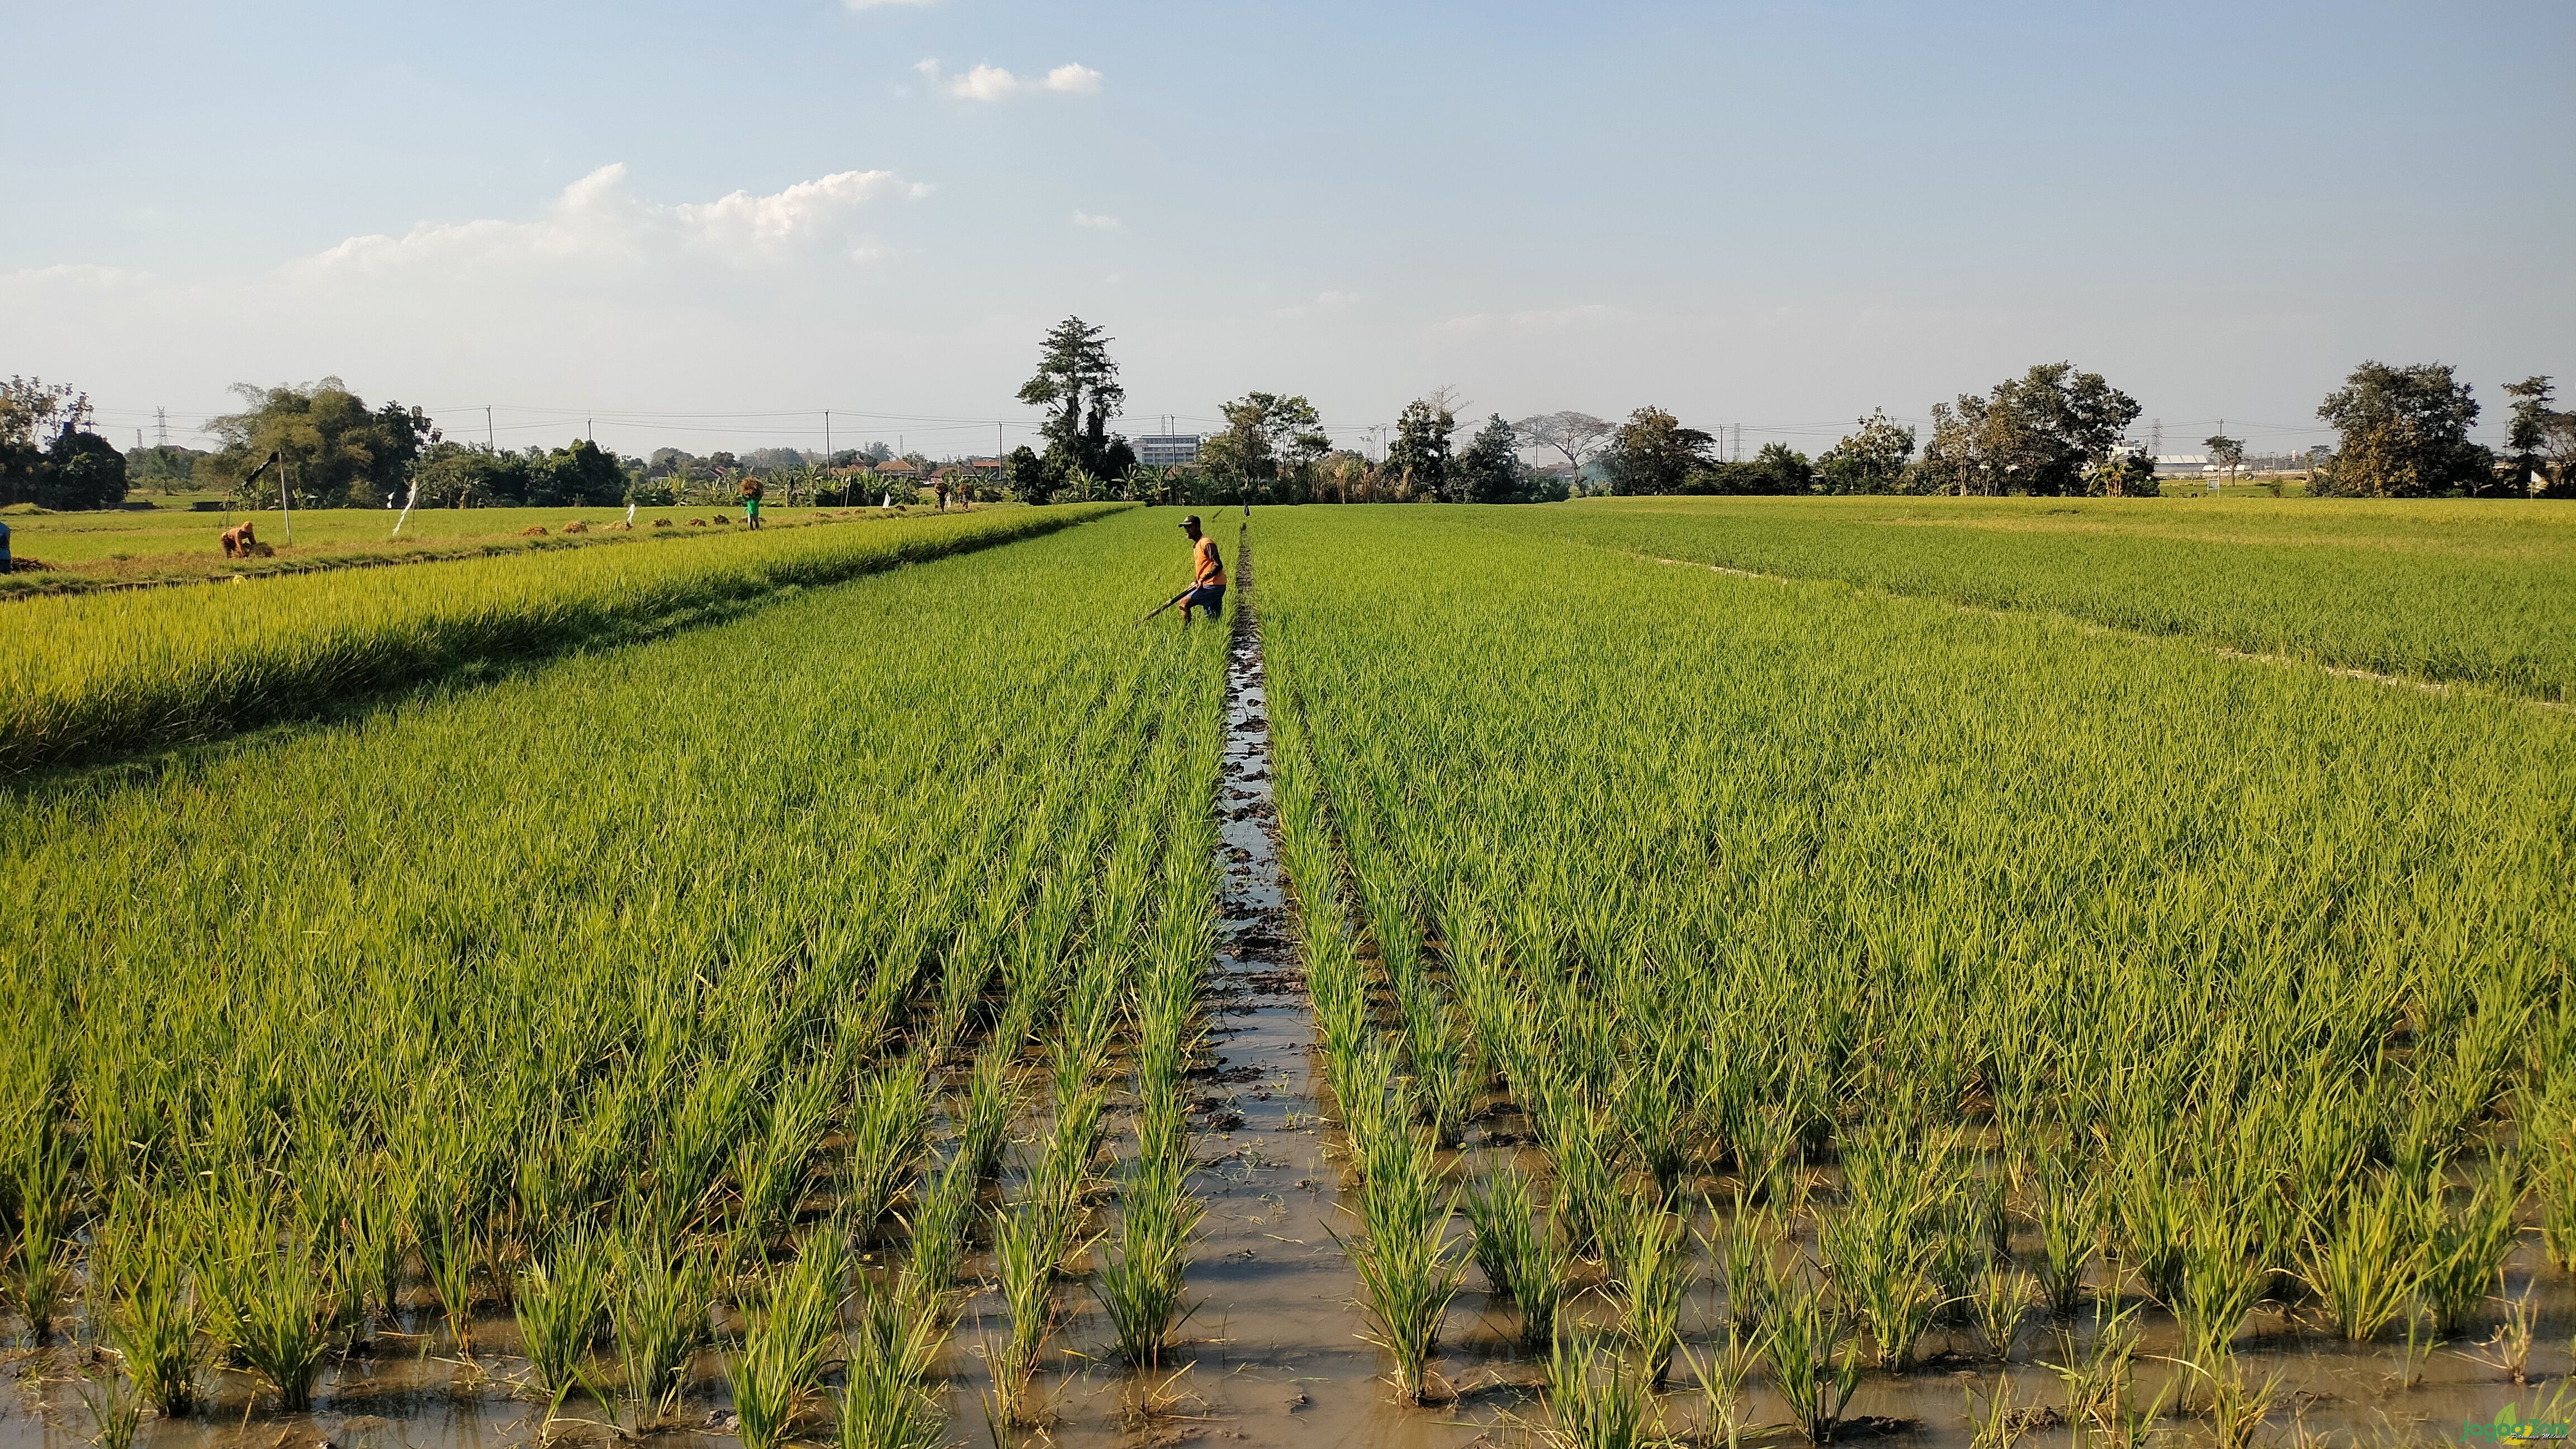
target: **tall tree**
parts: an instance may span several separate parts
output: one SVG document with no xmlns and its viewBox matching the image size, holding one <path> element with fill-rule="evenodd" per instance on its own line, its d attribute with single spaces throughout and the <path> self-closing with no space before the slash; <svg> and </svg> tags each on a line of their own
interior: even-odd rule
<svg viewBox="0 0 2576 1449">
<path fill-rule="evenodd" d="M 1868 417 L 1857 420 L 1857 431 L 1846 436 L 1817 460 L 1816 471 L 1824 492 L 1836 494 L 1874 494 L 1901 491 L 1916 445 L 1916 429 L 1889 420 L 1879 408 Z"/>
<path fill-rule="evenodd" d="M 1448 388 L 1441 388 L 1408 404 L 1399 416 L 1396 437 L 1389 450 L 1384 469 L 1410 488 L 1414 497 L 1438 501 L 1454 501 L 1454 463 L 1452 440 L 1456 427 L 1455 406 Z"/>
<path fill-rule="evenodd" d="M 1512 426 L 1522 445 L 1549 449 L 1561 455 L 1570 469 L 1577 470 L 1606 445 L 1614 430 L 1613 425 L 1597 417 L 1574 411 L 1560 411 L 1526 418 Z"/>
<path fill-rule="evenodd" d="M 1134 462 L 1122 439 L 1112 441 L 1107 424 L 1122 411 L 1126 393 L 1118 378 L 1118 364 L 1108 355 L 1104 330 L 1073 315 L 1047 332 L 1035 374 L 1017 393 L 1021 402 L 1050 409 L 1040 431 L 1048 441 L 1048 462 L 1060 472 L 1077 466 L 1103 477 L 1121 477 Z M 1112 467 L 1124 453 L 1126 465 Z"/>
<path fill-rule="evenodd" d="M 1944 491 L 1991 495 L 2013 492 L 2054 495 L 2095 491 L 2105 464 L 2121 446 L 2123 435 L 2141 410 L 2136 401 L 2095 373 L 2077 372 L 2069 362 L 2034 365 L 2023 377 L 1997 384 L 1987 396 L 1961 395 L 1955 405 L 1935 404 L 1933 434 L 1925 450 L 1924 468 Z"/>
<path fill-rule="evenodd" d="M 321 506 L 377 507 L 399 493 L 412 465 L 440 435 L 420 409 L 389 402 L 373 411 L 336 376 L 303 387 L 238 384 L 233 390 L 246 404 L 243 411 L 214 419 L 207 427 L 224 443 L 210 463 L 217 476 L 232 479 L 247 477 L 273 451 L 282 457 L 298 501 Z M 273 500 L 274 474 L 261 479 L 261 493 Z"/>
<path fill-rule="evenodd" d="M 2222 435 L 2212 435 L 2205 440 L 2205 447 L 2212 461 L 2231 477 L 2242 467 L 2245 454 L 2245 441 Z"/>
<path fill-rule="evenodd" d="M 2399 368 L 2367 360 L 2321 403 L 2316 414 L 2335 428 L 2341 438 L 2335 457 L 2311 475 L 2310 492 L 2329 495 L 2393 497 L 2429 496 L 2463 489 L 2475 496 L 2493 486 L 2492 454 L 2466 437 L 2481 412 L 2470 386 L 2457 380 L 2447 364 L 2422 364 Z"/>
<path fill-rule="evenodd" d="M 1609 471 L 1612 493 L 1627 495 L 1669 494 L 1683 491 L 1693 474 L 1705 469 L 1711 461 L 1714 438 L 1710 433 L 1682 426 L 1674 415 L 1650 404 L 1633 411 L 1627 421 L 1615 429 L 1603 454 Z"/>
<path fill-rule="evenodd" d="M 2552 378 L 2539 374 L 2503 388 L 2514 401 L 2507 437 L 2514 478 L 2528 493 L 2546 488 L 2555 493 L 2564 486 L 2570 464 L 2576 462 L 2576 414 L 2555 409 Z"/>
<path fill-rule="evenodd" d="M 1293 482 L 1302 484 L 1306 472 L 1331 449 L 1314 406 L 1303 395 L 1282 395 L 1256 391 L 1220 406 L 1227 428 L 1203 443 L 1198 460 L 1204 475 L 1241 485 L 1272 486 Z M 1290 490 L 1302 497 L 1303 487 Z"/>
<path fill-rule="evenodd" d="M 1491 415 L 1487 424 L 1475 434 L 1466 450 L 1457 460 L 1462 495 L 1470 503 L 1517 503 L 1532 499 L 1528 469 L 1519 456 L 1520 441 L 1515 428 L 1497 415 Z"/>
<path fill-rule="evenodd" d="M 31 503 L 48 509 L 73 510 L 115 507 L 127 492 L 126 461 L 112 445 L 87 427 L 92 412 L 87 396 L 68 387 L 15 376 L 0 384 L 0 504 Z"/>
</svg>

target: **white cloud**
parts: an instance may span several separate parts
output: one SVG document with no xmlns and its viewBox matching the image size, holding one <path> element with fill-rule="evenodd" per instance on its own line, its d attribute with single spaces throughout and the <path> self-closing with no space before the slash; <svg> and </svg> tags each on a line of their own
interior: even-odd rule
<svg viewBox="0 0 2576 1449">
<path fill-rule="evenodd" d="M 1000 101 L 1015 95 L 1045 92 L 1086 95 L 1097 94 L 1101 91 L 1101 72 L 1071 61 L 1050 70 L 1042 78 L 1026 81 L 1005 68 L 980 63 L 963 74 L 948 74 L 935 58 L 919 61 L 914 68 L 934 86 L 953 98 L 986 102 Z"/>
<path fill-rule="evenodd" d="M 1078 209 L 1073 212 L 1072 222 L 1076 227 L 1109 231 L 1123 230 L 1123 224 L 1117 217 L 1093 214 Z"/>
<path fill-rule="evenodd" d="M 880 199 L 918 199 L 931 189 L 884 170 L 846 171 L 799 183 L 763 196 L 741 189 L 710 202 L 658 205 L 631 196 L 623 163 L 603 166 L 565 188 L 543 217 L 528 221 L 483 220 L 420 224 L 401 236 L 371 235 L 351 237 L 290 267 L 322 275 L 376 275 L 445 267 L 481 269 L 576 265 L 589 270 L 629 270 L 684 253 L 709 254 L 741 265 L 773 260 L 804 245 L 845 240 L 852 214 Z"/>
<path fill-rule="evenodd" d="M 1043 83 L 1047 90 L 1070 94 L 1097 94 L 1101 89 L 1101 72 L 1076 63 L 1068 63 L 1051 69 L 1047 74 Z"/>
</svg>

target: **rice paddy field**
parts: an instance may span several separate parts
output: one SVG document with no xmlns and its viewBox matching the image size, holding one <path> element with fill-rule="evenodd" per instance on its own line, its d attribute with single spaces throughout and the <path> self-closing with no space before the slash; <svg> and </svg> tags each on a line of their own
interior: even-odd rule
<svg viewBox="0 0 2576 1449">
<path fill-rule="evenodd" d="M 500 555 L 659 539 L 676 540 L 723 534 L 741 524 L 739 508 L 639 506 L 633 531 L 622 530 L 624 507 L 417 509 L 397 529 L 397 512 L 371 509 L 297 509 L 290 531 L 278 512 L 194 511 L 183 506 L 108 512 L 12 513 L 7 518 L 18 568 L 0 576 L 0 599 Z M 775 508 L 764 511 L 765 528 L 790 528 L 854 517 L 881 517 L 926 510 L 866 509 Z M 220 548 L 220 533 L 243 521 L 253 522 L 258 540 L 274 551 L 261 557 L 226 558 Z"/>
<path fill-rule="evenodd" d="M 732 585 L 727 608 L 500 668 L 391 675 L 349 709 L 291 695 L 248 734 L 214 710 L 183 734 L 109 729 L 9 780 L 0 874 L 0 1188 L 15 1394 L 0 1399 L 0 1444 L 412 1445 L 1467 1444 L 2387 1445 L 2537 1436 L 2576 1417 L 2576 719 L 2561 703 L 2574 534 L 2545 513 L 2240 500 L 2138 504 L 1696 500 L 1510 508 L 1320 507 L 1216 521 L 1236 578 L 1226 627 L 1135 621 L 1185 576 L 1167 509 L 1018 510 L 1053 522 Z M 367 585 L 469 567 L 499 597 L 584 552 L 70 601 L 57 630 L 141 628 L 98 606 L 193 595 L 219 657 L 235 598 L 290 584 Z M 427 604 L 387 591 L 385 639 Z M 2437 595 L 2484 606 L 2388 614 Z"/>
</svg>

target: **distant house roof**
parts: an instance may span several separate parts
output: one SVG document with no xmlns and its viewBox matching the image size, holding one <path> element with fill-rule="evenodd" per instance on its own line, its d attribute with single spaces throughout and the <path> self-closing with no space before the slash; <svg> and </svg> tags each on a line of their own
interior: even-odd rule
<svg viewBox="0 0 2576 1449">
<path fill-rule="evenodd" d="M 1005 459 L 995 457 L 978 457 L 967 459 L 964 466 L 979 472 L 997 472 L 1005 470 L 1007 466 Z"/>
<path fill-rule="evenodd" d="M 911 477 L 918 477 L 921 471 L 918 466 L 904 460 L 898 459 L 876 465 L 875 470 L 878 474 Z"/>
</svg>

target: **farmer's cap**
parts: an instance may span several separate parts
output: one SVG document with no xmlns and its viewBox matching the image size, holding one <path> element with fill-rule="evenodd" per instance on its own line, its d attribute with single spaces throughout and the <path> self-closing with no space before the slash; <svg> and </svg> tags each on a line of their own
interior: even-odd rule
<svg viewBox="0 0 2576 1449">
<path fill-rule="evenodd" d="M 1201 519 L 1196 515 L 1188 515 L 1180 520 L 1178 526 L 1185 529 L 1201 527 Z"/>
</svg>

